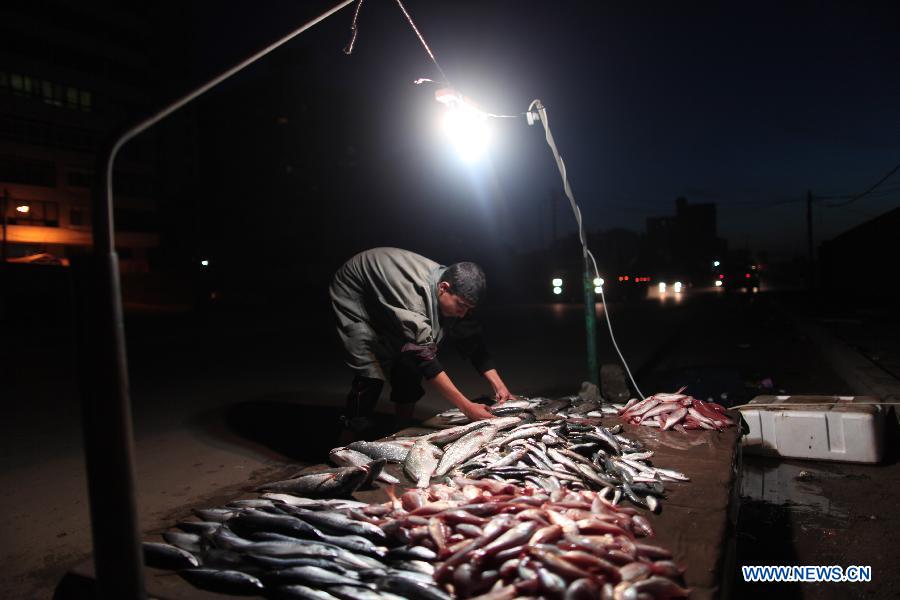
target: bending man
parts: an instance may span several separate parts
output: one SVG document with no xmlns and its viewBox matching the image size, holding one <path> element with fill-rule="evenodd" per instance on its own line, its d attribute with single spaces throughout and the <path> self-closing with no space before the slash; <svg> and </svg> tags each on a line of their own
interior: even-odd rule
<svg viewBox="0 0 900 600">
<path fill-rule="evenodd" d="M 459 391 L 445 372 L 437 358 L 438 346 L 444 338 L 451 338 L 462 353 L 489 382 L 498 401 L 507 400 L 511 395 L 494 367 L 481 335 L 480 325 L 469 314 L 483 296 L 486 284 L 484 273 L 478 265 L 466 261 L 446 267 L 413 252 L 392 248 L 375 248 L 358 254 L 345 263 L 334 276 L 330 291 L 332 302 L 338 321 L 338 332 L 347 352 L 349 365 L 355 373 L 347 403 L 345 426 L 357 434 L 368 426 L 385 381 L 391 382 L 391 400 L 396 404 L 397 418 L 404 426 L 411 421 L 414 405 L 425 393 L 421 383 L 423 377 L 446 399 L 473 420 L 492 418 L 491 413 L 482 405 L 471 401 Z"/>
</svg>

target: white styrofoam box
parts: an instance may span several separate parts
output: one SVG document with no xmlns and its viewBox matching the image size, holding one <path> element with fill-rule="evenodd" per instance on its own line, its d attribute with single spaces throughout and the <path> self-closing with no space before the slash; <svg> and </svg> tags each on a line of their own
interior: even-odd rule
<svg viewBox="0 0 900 600">
<path fill-rule="evenodd" d="M 884 405 L 867 404 L 878 402 L 876 398 L 865 396 L 795 396 L 758 396 L 740 410 L 751 431 L 742 440 L 745 452 L 795 458 L 867 463 L 878 463 L 883 453 Z M 800 404 L 804 406 L 761 406 L 754 409 L 753 404 L 769 405 Z"/>
</svg>

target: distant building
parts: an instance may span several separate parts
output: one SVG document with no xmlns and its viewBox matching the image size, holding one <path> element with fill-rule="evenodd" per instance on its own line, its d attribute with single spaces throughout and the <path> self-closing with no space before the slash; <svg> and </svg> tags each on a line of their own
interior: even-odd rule
<svg viewBox="0 0 900 600">
<path fill-rule="evenodd" d="M 647 268 L 657 271 L 677 272 L 672 274 L 699 276 L 709 272 L 712 260 L 723 255 L 727 248 L 726 242 L 717 236 L 716 203 L 699 203 L 691 204 L 682 196 L 676 199 L 675 216 L 653 217 L 647 218 L 647 229 L 646 244 L 642 259 Z"/>
<path fill-rule="evenodd" d="M 820 262 L 820 283 L 826 289 L 856 296 L 900 297 L 900 284 L 896 276 L 896 240 L 900 238 L 900 208 L 896 208 L 847 231 L 821 245 L 819 254 Z"/>
<path fill-rule="evenodd" d="M 65 2 L 9 3 L 0 6 L 0 34 L 4 40 L 0 50 L 0 199 L 0 211 L 4 220 L 5 252 L 9 258 L 44 252 L 66 258 L 86 252 L 91 243 L 90 193 L 93 184 L 95 154 L 104 137 L 127 118 L 147 111 L 147 92 L 154 78 L 154 61 L 147 48 L 152 48 L 153 26 L 139 13 L 110 4 L 96 5 Z M 154 147 L 152 141 L 125 151 L 117 163 L 115 182 L 116 198 L 116 243 L 123 271 L 143 271 L 148 269 L 148 253 L 159 244 Z"/>
</svg>

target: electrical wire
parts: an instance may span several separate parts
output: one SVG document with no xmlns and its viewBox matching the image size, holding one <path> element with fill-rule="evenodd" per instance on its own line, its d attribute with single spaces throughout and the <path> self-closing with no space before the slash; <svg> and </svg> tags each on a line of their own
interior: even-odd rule
<svg viewBox="0 0 900 600">
<path fill-rule="evenodd" d="M 581 212 L 575 200 L 567 175 L 565 163 L 556 145 L 550 129 L 549 120 L 546 108 L 539 99 L 534 99 L 525 114 L 531 113 L 534 109 L 538 111 L 539 117 L 545 131 L 545 138 L 553 154 L 563 182 L 564 192 L 569 201 L 577 222 L 579 239 L 582 245 L 583 257 L 590 260 L 594 273 L 594 278 L 599 278 L 599 271 L 594 257 L 587 246 Z M 645 398 L 638 386 L 624 357 L 618 345 L 613 332 L 608 308 L 603 291 L 603 286 L 599 286 L 601 301 L 605 318 L 610 334 L 610 338 L 618 356 L 634 388 L 641 400 Z"/>
<path fill-rule="evenodd" d="M 342 51 L 347 55 L 351 55 L 354 49 L 354 48 L 358 33 L 358 21 L 360 10 L 364 0 L 359 0 L 355 10 L 351 28 L 351 38 L 349 42 Z"/>
<path fill-rule="evenodd" d="M 527 115 L 525 112 L 520 113 L 511 115 L 505 114 L 500 114 L 490 113 L 484 112 L 484 116 L 491 118 L 521 118 Z"/>
<path fill-rule="evenodd" d="M 900 169 L 900 162 L 895 167 L 878 181 L 862 193 L 850 196 L 849 199 L 843 202 L 832 204 L 823 204 L 823 206 L 830 208 L 842 207 L 855 202 L 861 199 L 871 193 Z M 842 198 L 840 195 L 835 197 L 830 197 L 827 199 L 837 199 Z M 842 197 L 847 199 L 847 195 Z"/>
<path fill-rule="evenodd" d="M 434 55 L 423 36 L 413 21 L 410 15 L 403 4 L 401 0 L 396 0 L 397 3 L 411 27 L 419 39 L 425 50 L 442 76 L 443 80 L 449 84 L 449 80 L 437 61 Z"/>
</svg>

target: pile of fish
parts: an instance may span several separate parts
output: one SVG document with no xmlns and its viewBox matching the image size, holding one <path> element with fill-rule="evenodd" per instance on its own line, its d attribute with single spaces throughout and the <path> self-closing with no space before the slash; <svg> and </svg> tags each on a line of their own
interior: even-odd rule
<svg viewBox="0 0 900 600">
<path fill-rule="evenodd" d="M 389 509 L 352 500 L 311 499 L 282 493 L 266 493 L 258 498 L 234 501 L 220 508 L 193 511 L 200 521 L 181 521 L 176 526 L 182 531 L 169 531 L 162 534 L 166 543 L 144 542 L 145 563 L 154 567 L 174 570 L 197 587 L 210 591 L 239 595 L 260 595 L 270 598 L 334 600 L 398 600 L 402 598 L 442 599 L 450 598 L 433 580 L 434 565 L 421 559 L 434 558 L 436 553 L 414 547 L 388 549 L 383 516 Z"/>
<path fill-rule="evenodd" d="M 476 597 L 486 600 L 510 600 L 515 597 L 600 598 L 686 598 L 688 591 L 680 585 L 681 572 L 666 549 L 638 540 L 653 534 L 650 522 L 635 509 L 615 506 L 599 492 L 563 488 L 550 492 L 488 479 L 455 478 L 446 483 L 410 489 L 397 498 L 388 487 L 391 500 L 378 505 L 351 500 L 313 499 L 282 493 L 265 493 L 258 498 L 234 501 L 220 508 L 194 511 L 200 521 L 180 521 L 179 530 L 163 533 L 165 543 L 144 543 L 145 560 L 151 566 L 175 570 L 198 588 L 223 593 L 291 599 L 348 600 L 441 600 Z"/>
<path fill-rule="evenodd" d="M 464 476 L 469 479 L 488 479 L 553 492 L 565 488 L 573 490 L 595 490 L 614 505 L 624 498 L 634 504 L 656 511 L 665 492 L 664 481 L 689 481 L 688 477 L 674 470 L 652 466 L 649 461 L 654 452 L 643 448 L 640 442 L 621 435 L 621 425 L 607 428 L 586 420 L 571 419 L 538 423 L 515 424 L 511 416 L 462 425 L 415 438 L 386 442 L 358 443 L 355 448 L 372 459 L 387 459 L 382 444 L 398 447 L 413 442 L 403 461 L 404 471 L 419 488 L 427 487 L 433 478 Z M 401 451 L 390 460 L 399 460 Z"/>
<path fill-rule="evenodd" d="M 734 421 L 727 415 L 723 406 L 713 402 L 705 402 L 681 393 L 683 389 L 676 393 L 661 393 L 648 397 L 642 401 L 635 399 L 630 400 L 619 413 L 626 422 L 668 430 L 672 429 L 683 432 L 687 430 L 721 430 L 734 425 Z"/>
<path fill-rule="evenodd" d="M 689 592 L 678 584 L 682 573 L 667 550 L 635 539 L 653 534 L 649 521 L 635 509 L 614 506 L 598 492 L 561 488 L 550 493 L 497 481 L 454 478 L 449 485 L 435 484 L 426 489 L 411 489 L 390 503 L 392 511 L 382 516 L 382 528 L 390 539 L 403 544 L 406 551 L 435 554 L 433 580 L 455 598 L 477 597 L 483 600 L 509 600 L 519 597 L 564 598 L 568 600 L 602 598 L 685 598 Z"/>
<path fill-rule="evenodd" d="M 582 397 L 515 399 L 493 409 L 495 419 L 468 422 L 419 436 L 372 442 L 361 441 L 331 450 L 330 459 L 338 467 L 308 472 L 260 486 L 259 496 L 193 512 L 199 520 L 186 520 L 162 535 L 166 543 L 144 543 L 146 564 L 175 571 L 198 588 L 224 593 L 280 599 L 357 600 L 443 600 L 476 597 L 482 600 L 511 600 L 518 597 L 636 599 L 687 597 L 680 571 L 668 551 L 642 539 L 653 534 L 650 523 L 638 508 L 621 506 L 624 499 L 639 507 L 658 511 L 667 481 L 688 481 L 682 473 L 650 464 L 653 452 L 622 434 L 622 426 L 602 427 L 602 415 L 621 412 L 629 422 L 651 422 L 666 411 L 650 414 L 659 406 L 693 409 L 717 427 L 731 423 L 725 416 L 710 418 L 711 404 L 684 405 L 685 396 L 671 394 L 612 408 Z M 378 505 L 348 499 L 355 491 L 372 487 L 381 482 L 391 500 Z M 449 411 L 443 415 L 451 424 L 465 421 Z M 408 481 L 415 486 L 396 495 L 395 489 Z"/>
<path fill-rule="evenodd" d="M 598 394 L 591 393 L 557 398 L 533 397 L 517 396 L 495 407 L 490 407 L 491 412 L 498 417 L 518 416 L 523 422 L 534 421 L 545 421 L 572 418 L 600 418 L 607 414 L 616 414 L 618 410 L 615 405 L 604 403 Z M 436 415 L 450 425 L 467 423 L 469 419 L 458 409 L 454 408 Z"/>
</svg>

